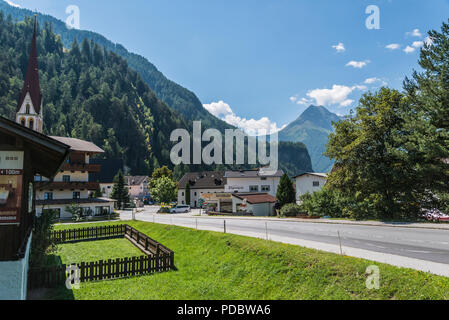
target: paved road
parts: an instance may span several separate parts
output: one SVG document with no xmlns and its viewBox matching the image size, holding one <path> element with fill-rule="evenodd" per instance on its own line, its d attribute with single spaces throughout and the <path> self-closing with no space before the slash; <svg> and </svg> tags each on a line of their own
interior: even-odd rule
<svg viewBox="0 0 449 320">
<path fill-rule="evenodd" d="M 136 219 L 146 221 L 195 228 L 198 224 L 198 229 L 205 230 L 219 231 L 223 232 L 224 226 L 224 220 L 226 220 L 226 228 L 228 233 L 242 234 L 256 237 L 265 238 L 268 230 L 268 238 L 273 240 L 280 239 L 302 240 L 320 243 L 325 245 L 340 246 L 340 241 L 343 248 L 356 248 L 381 253 L 417 259 L 432 262 L 447 264 L 449 273 L 449 230 L 397 227 L 314 223 L 312 222 L 270 221 L 247 218 L 238 219 L 234 218 L 198 217 L 194 216 L 199 211 L 194 211 L 190 214 L 170 215 L 156 215 L 157 207 L 148 207 L 144 212 L 136 214 Z M 121 219 L 130 219 L 132 214 L 124 213 Z M 295 243 L 287 240 L 286 242 Z"/>
</svg>

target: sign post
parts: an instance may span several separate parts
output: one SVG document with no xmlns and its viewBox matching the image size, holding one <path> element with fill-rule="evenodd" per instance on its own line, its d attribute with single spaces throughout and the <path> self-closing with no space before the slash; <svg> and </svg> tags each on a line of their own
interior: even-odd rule
<svg viewBox="0 0 449 320">
<path fill-rule="evenodd" d="M 0 151 L 0 224 L 16 224 L 20 223 L 19 219 L 22 206 L 23 175 L 24 151 Z"/>
</svg>

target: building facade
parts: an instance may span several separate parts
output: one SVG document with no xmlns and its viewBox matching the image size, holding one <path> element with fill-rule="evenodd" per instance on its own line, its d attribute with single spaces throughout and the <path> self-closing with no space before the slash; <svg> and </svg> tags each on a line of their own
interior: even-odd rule
<svg viewBox="0 0 449 320">
<path fill-rule="evenodd" d="M 200 199 L 205 199 L 205 195 L 209 195 L 224 192 L 225 185 L 226 183 L 226 179 L 223 172 L 200 172 L 198 173 L 188 173 L 183 176 L 179 182 L 178 191 L 178 204 L 185 204 L 189 205 L 194 208 L 199 206 Z M 187 183 L 190 187 L 190 203 L 187 203 Z"/>
<path fill-rule="evenodd" d="M 125 176 L 125 185 L 126 183 L 129 189 L 130 199 L 133 200 L 137 199 L 141 201 L 143 201 L 146 197 L 147 199 L 150 197 L 149 186 L 149 177 L 147 176 Z"/>
<path fill-rule="evenodd" d="M 55 213 L 57 218 L 62 219 L 67 219 L 71 218 L 71 214 L 67 209 L 73 204 L 80 206 L 83 215 L 88 216 L 100 216 L 112 213 L 114 206 L 114 201 L 105 197 L 97 198 L 92 197 L 93 193 L 101 188 L 98 182 L 89 182 L 89 173 L 98 172 L 101 170 L 101 166 L 97 164 L 90 164 L 90 158 L 95 155 L 103 153 L 103 150 L 92 143 L 74 138 L 52 137 L 54 139 L 70 146 L 70 155 L 56 176 L 52 180 L 39 176 L 35 177 L 36 199 L 36 209 L 38 214 L 50 210 Z"/>
<path fill-rule="evenodd" d="M 327 182 L 327 173 L 305 173 L 295 177 L 296 183 L 296 199 L 299 203 L 301 196 L 307 193 L 313 193 L 321 190 Z"/>
<path fill-rule="evenodd" d="M 263 169 L 252 170 L 236 171 L 228 171 L 225 173 L 225 177 L 227 180 L 224 191 L 230 193 L 267 193 L 275 198 L 280 180 L 284 173 L 282 170 L 278 170 L 274 175 L 267 171 Z"/>
</svg>

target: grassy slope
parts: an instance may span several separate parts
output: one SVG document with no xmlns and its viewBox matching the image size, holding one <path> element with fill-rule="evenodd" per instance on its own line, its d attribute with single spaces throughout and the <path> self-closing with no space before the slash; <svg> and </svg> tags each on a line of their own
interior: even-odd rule
<svg viewBox="0 0 449 320">
<path fill-rule="evenodd" d="M 73 298 L 78 299 L 306 299 L 449 299 L 449 279 L 411 270 L 395 267 L 294 246 L 245 237 L 141 222 L 128 223 L 175 251 L 175 261 L 178 271 L 136 278 L 81 284 L 81 289 L 73 291 Z M 365 286 L 365 271 L 368 266 L 374 264 L 379 265 L 381 274 L 381 290 L 368 290 Z M 72 293 L 53 297 L 62 298 L 72 297 Z M 56 228 L 70 228 L 65 225 Z"/>
</svg>

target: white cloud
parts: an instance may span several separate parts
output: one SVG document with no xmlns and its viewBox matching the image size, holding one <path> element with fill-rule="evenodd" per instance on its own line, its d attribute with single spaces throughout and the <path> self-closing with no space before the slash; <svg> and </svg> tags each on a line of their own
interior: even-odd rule
<svg viewBox="0 0 449 320">
<path fill-rule="evenodd" d="M 396 50 L 400 48 L 400 44 L 394 43 L 387 45 L 386 48 L 392 50 Z"/>
<path fill-rule="evenodd" d="M 417 49 L 416 48 L 409 46 L 407 46 L 403 51 L 408 54 L 413 52 Z"/>
<path fill-rule="evenodd" d="M 364 84 L 371 85 L 378 84 L 378 86 L 387 86 L 388 84 L 385 80 L 375 77 L 371 77 L 373 78 L 367 78 L 364 82 Z"/>
<path fill-rule="evenodd" d="M 355 68 L 359 68 L 360 69 L 366 66 L 370 61 L 366 60 L 368 61 L 351 61 L 346 64 L 346 66 L 350 66 Z"/>
<path fill-rule="evenodd" d="M 326 106 L 333 105 L 337 104 L 342 107 L 347 107 L 351 105 L 355 100 L 349 99 L 349 95 L 356 90 L 366 90 L 367 88 L 366 86 L 358 85 L 350 87 L 342 85 L 333 85 L 332 89 L 318 89 L 312 90 L 307 93 L 307 96 L 312 99 L 315 100 L 316 104 Z"/>
<path fill-rule="evenodd" d="M 310 99 L 304 98 L 302 98 L 298 100 L 295 102 L 299 105 L 301 105 L 308 106 L 312 104 L 312 101 Z"/>
<path fill-rule="evenodd" d="M 204 104 L 203 107 L 215 116 L 221 119 L 229 124 L 244 130 L 247 134 L 252 135 L 256 135 L 268 133 L 274 133 L 279 131 L 286 127 L 286 125 L 279 128 L 276 122 L 272 122 L 268 117 L 263 117 L 260 119 L 250 119 L 242 118 L 236 115 L 228 104 L 223 101 L 213 102 L 209 104 Z M 294 97 L 291 97 L 291 101 Z"/>
<path fill-rule="evenodd" d="M 424 42 L 422 41 L 414 41 L 412 45 L 413 47 L 418 48 L 422 47 L 424 44 Z"/>
<path fill-rule="evenodd" d="M 217 117 L 219 117 L 222 115 L 226 115 L 234 113 L 232 111 L 232 110 L 229 105 L 222 101 L 218 101 L 220 102 L 213 102 L 210 104 L 204 104 L 203 107 L 213 115 Z"/>
<path fill-rule="evenodd" d="M 414 29 L 413 31 L 409 32 L 406 33 L 407 36 L 419 37 L 420 39 L 422 36 L 422 35 L 419 29 Z"/>
<path fill-rule="evenodd" d="M 346 49 L 343 43 L 340 43 L 337 45 L 332 46 L 332 48 L 336 49 L 337 52 L 345 52 L 346 50 Z"/>
<path fill-rule="evenodd" d="M 9 4 L 9 5 L 15 7 L 20 8 L 22 7 L 18 4 L 17 4 L 10 0 L 4 0 L 5 2 Z"/>
<path fill-rule="evenodd" d="M 376 82 L 381 81 L 381 80 L 375 77 L 371 78 L 369 78 L 364 81 L 365 84 L 372 84 Z"/>
</svg>

